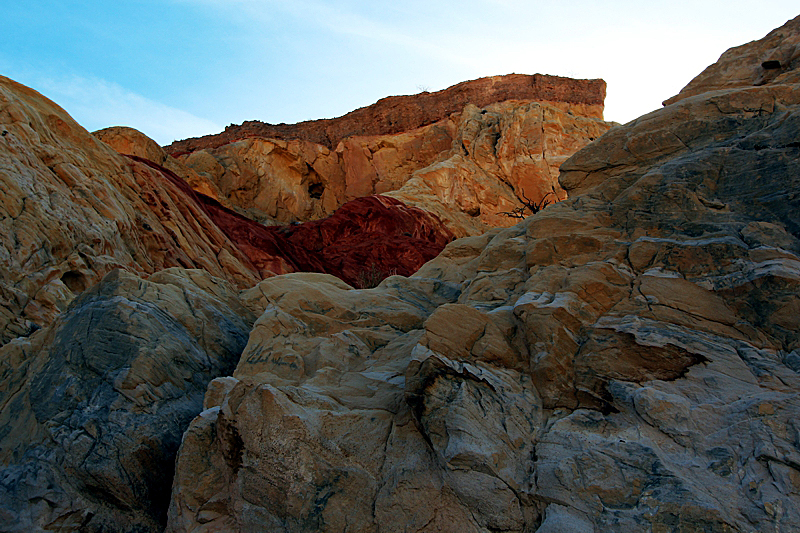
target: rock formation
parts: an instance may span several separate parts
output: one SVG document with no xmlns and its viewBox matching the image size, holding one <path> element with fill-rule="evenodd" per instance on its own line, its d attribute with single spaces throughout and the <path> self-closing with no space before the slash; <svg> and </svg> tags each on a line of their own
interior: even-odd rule
<svg viewBox="0 0 800 533">
<path fill-rule="evenodd" d="M 51 322 L 75 296 L 96 283 L 115 267 L 147 274 L 170 267 L 201 268 L 216 276 L 225 278 L 241 287 L 247 287 L 259 280 L 246 258 L 194 202 L 187 201 L 175 187 L 150 167 L 121 156 L 80 127 L 65 111 L 36 92 L 4 77 L 0 77 L 0 278 L 0 344 Z"/>
<path fill-rule="evenodd" d="M 191 170 L 193 187 L 208 194 L 244 215 L 266 224 L 301 222 L 325 217 L 350 200 L 374 194 L 387 194 L 437 215 L 457 236 L 478 234 L 492 227 L 513 225 L 519 220 L 504 214 L 521 208 L 525 199 L 538 204 L 547 194 L 550 202 L 567 197 L 557 182 L 558 166 L 576 151 L 607 131 L 612 124 L 601 121 L 605 88 L 603 80 L 573 80 L 558 77 L 511 75 L 469 81 L 436 93 L 389 98 L 339 118 L 277 127 L 254 122 L 229 128 L 222 134 L 178 142 L 166 148 Z"/>
<path fill-rule="evenodd" d="M 390 276 L 373 289 L 358 289 L 327 273 L 294 273 L 271 277 L 237 290 L 230 267 L 160 270 L 130 261 L 86 289 L 43 328 L 0 346 L 0 531 L 319 531 L 698 532 L 708 533 L 793 532 L 800 523 L 800 148 L 800 93 L 793 60 L 782 74 L 763 83 L 727 83 L 723 66 L 674 103 L 612 130 L 562 163 L 559 182 L 568 197 L 515 225 L 455 240 L 412 276 Z M 185 192 L 159 163 L 119 157 L 67 121 L 56 107 L 46 107 L 67 126 L 3 107 L 0 117 L 19 115 L 1 177 L 35 167 L 46 191 L 60 190 L 44 168 L 42 138 L 80 163 L 121 203 L 141 181 L 176 196 L 173 218 L 189 209 L 244 264 L 252 261 L 209 213 L 214 200 Z M 491 132 L 524 130 L 524 116 L 547 113 L 546 104 L 522 103 L 518 123 L 468 106 L 461 130 L 463 169 L 482 157 Z M 739 58 L 761 57 L 751 50 L 780 49 L 800 36 L 800 16 L 764 39 L 734 50 Z M 322 221 L 284 229 L 288 242 L 314 243 L 313 235 L 353 236 L 347 219 L 326 227 Z M 17 257 L 13 239 L 5 248 L 3 287 L 15 287 L 12 268 L 39 272 Z M 46 106 L 37 95 L 4 81 L 4 101 L 26 101 L 26 112 Z M 411 209 L 395 203 L 401 191 L 352 203 L 359 209 Z M 76 148 L 84 142 L 120 174 L 100 174 L 100 164 Z M 32 219 L 6 215 L 3 221 L 20 236 Z M 435 228 L 424 226 L 409 237 L 439 238 Z M 6 192 L 4 206 L 32 203 Z M 61 203 L 36 207 L 45 221 Z M 155 215 L 142 203 L 147 220 L 173 220 Z M 120 236 L 120 251 L 134 249 Z"/>
<path fill-rule="evenodd" d="M 790 532 L 800 523 L 800 404 L 796 398 L 800 380 L 800 227 L 798 223 L 800 104 L 797 85 L 776 83 L 697 94 L 613 130 L 563 164 L 560 181 L 571 197 L 513 227 L 455 241 L 411 278 L 390 277 L 373 291 L 354 291 L 331 280 L 294 275 L 266 280 L 242 294 L 249 306 L 264 306 L 233 376 L 213 381 L 206 396 L 205 411 L 192 422 L 179 453 L 167 532 L 268 529 L 294 531 L 619 531 Z M 782 29 L 797 36 L 800 17 Z"/>
<path fill-rule="evenodd" d="M 49 327 L 28 338 L 19 338 L 0 349 L 0 419 L 2 423 L 0 455 L 0 530 L 5 531 L 159 531 L 164 527 L 175 456 L 185 425 L 201 410 L 203 394 L 211 378 L 229 373 L 235 367 L 255 318 L 240 302 L 235 288 L 201 270 L 166 269 L 145 280 L 118 268 L 82 295 Z"/>
<path fill-rule="evenodd" d="M 533 75 L 512 74 L 512 75 L 489 77 L 462 83 L 434 93 L 424 92 L 416 95 L 387 97 L 367 107 L 353 111 L 342 117 L 309 121 L 296 124 L 269 124 L 257 121 L 246 122 L 239 126 L 230 125 L 223 133 L 175 142 L 167 148 L 167 152 L 176 155 L 217 147 L 249 137 L 261 137 L 288 140 L 304 140 L 333 149 L 345 138 L 355 136 L 374 136 L 399 133 L 419 128 L 441 120 L 471 104 L 481 107 L 508 100 L 526 100 L 570 103 L 581 107 L 582 115 L 602 118 L 606 87 L 603 80 L 582 80 L 537 74 Z"/>
</svg>

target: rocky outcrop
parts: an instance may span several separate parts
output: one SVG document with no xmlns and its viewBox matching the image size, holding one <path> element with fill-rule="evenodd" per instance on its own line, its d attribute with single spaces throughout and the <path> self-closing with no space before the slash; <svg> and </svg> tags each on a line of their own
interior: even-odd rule
<svg viewBox="0 0 800 533">
<path fill-rule="evenodd" d="M 121 156 L 80 127 L 65 111 L 36 92 L 0 76 L 0 296 L 0 344 L 50 323 L 75 296 L 96 283 L 112 269 L 121 268 L 146 274 L 174 266 L 197 267 L 242 286 L 250 286 L 259 279 L 247 259 L 200 209 L 150 167 Z"/>
<path fill-rule="evenodd" d="M 390 274 L 410 275 L 440 252 L 454 236 L 436 216 L 395 199 L 376 195 L 357 199 L 345 204 L 330 216 L 323 219 L 290 226 L 263 226 L 223 206 L 214 199 L 196 192 L 176 174 L 161 166 L 139 156 L 128 156 L 157 170 L 189 199 L 194 201 L 250 261 L 262 278 L 292 272 L 315 272 L 332 274 L 357 287 L 373 286 Z"/>
<path fill-rule="evenodd" d="M 548 201 L 556 201 L 567 197 L 557 182 L 558 166 L 576 151 L 607 131 L 612 125 L 590 115 L 586 117 L 575 104 L 507 100 L 481 108 L 471 103 L 441 121 L 414 130 L 388 135 L 347 137 L 333 149 L 305 140 L 284 140 L 260 137 L 250 138 L 180 156 L 179 160 L 216 188 L 228 206 L 253 219 L 266 224 L 301 222 L 325 217 L 350 200 L 375 194 L 386 194 L 435 214 L 458 236 L 478 234 L 492 227 L 513 225 L 519 219 L 509 215 L 523 209 L 525 200 L 538 204 L 549 193 Z"/>
<path fill-rule="evenodd" d="M 141 132 L 129 127 L 115 126 L 93 132 L 92 135 L 110 146 L 120 154 L 138 157 L 156 163 L 177 175 L 195 190 L 218 201 L 226 202 L 226 198 L 220 194 L 216 184 L 204 178 L 169 155 L 154 141 Z"/>
<path fill-rule="evenodd" d="M 230 373 L 235 367 L 255 318 L 239 301 L 236 290 L 225 281 L 198 270 L 167 269 L 144 279 L 118 269 L 110 273 L 99 284 L 83 293 L 52 325 L 27 338 L 20 338 L 0 348 L 0 506 L 1 531 L 161 531 L 165 523 L 175 456 L 186 424 L 200 411 L 207 383 L 214 377 Z"/>
<path fill-rule="evenodd" d="M 800 167 L 800 93 L 795 85 L 771 84 L 697 94 L 615 129 L 562 164 L 560 182 L 570 197 L 513 227 L 455 241 L 412 277 L 390 277 L 372 291 L 355 291 L 331 278 L 298 274 L 268 279 L 241 295 L 248 306 L 261 312 L 233 376 L 211 382 L 203 410 L 186 431 L 177 460 L 167 532 L 269 529 L 291 531 L 619 531 L 790 532 L 800 523 L 798 414 L 800 302 Z"/>
<path fill-rule="evenodd" d="M 495 227 L 508 227 L 533 212 L 527 206 L 540 206 L 565 199 L 567 195 L 558 182 L 559 167 L 569 156 L 607 132 L 611 124 L 592 118 L 576 116 L 555 106 L 544 103 L 503 102 L 481 109 L 472 105 L 466 106 L 457 122 L 451 150 L 441 155 L 437 161 L 412 173 L 402 186 L 386 194 L 436 214 L 458 236 L 477 235 Z"/>
<path fill-rule="evenodd" d="M 715 90 L 756 86 L 786 84 L 797 85 L 800 81 L 800 15 L 774 30 L 762 39 L 726 51 L 717 62 L 707 68 L 676 95 L 663 103 L 667 105 L 692 96 Z"/>
<path fill-rule="evenodd" d="M 170 269 L 144 277 L 117 269 L 77 298 L 47 327 L 0 347 L 0 507 L 4 531 L 316 531 L 701 532 L 706 533 L 793 532 L 800 521 L 800 223 L 800 90 L 791 82 L 711 90 L 685 98 L 609 132 L 562 163 L 559 183 L 569 196 L 516 225 L 453 241 L 412 276 L 390 276 L 373 289 L 358 289 L 327 273 L 292 273 L 271 277 L 240 291 L 226 281 L 196 270 Z M 524 126 L 492 120 L 490 108 L 464 110 L 476 125 L 460 129 L 465 161 L 479 160 L 491 133 Z M 287 242 L 352 239 L 352 217 L 336 224 L 287 226 Z M 177 195 L 193 198 L 154 162 L 133 161 Z M 364 209 L 409 209 L 382 195 L 351 204 Z M 193 203 L 207 220 L 213 202 L 198 196 Z M 410 235 L 438 239 L 432 226 Z M 405 231 L 380 218 L 381 232 Z M 546 114 L 546 108 L 533 106 L 519 113 Z"/>
<path fill-rule="evenodd" d="M 250 137 L 261 137 L 288 140 L 303 140 L 333 149 L 345 138 L 355 136 L 372 136 L 401 133 L 437 122 L 460 110 L 469 103 L 482 107 L 505 100 L 529 100 L 575 104 L 583 109 L 582 115 L 602 118 L 606 87 L 604 80 L 582 80 L 537 74 L 533 75 L 512 74 L 512 75 L 488 77 L 462 83 L 434 93 L 425 92 L 415 95 L 387 97 L 370 106 L 356 110 L 337 118 L 308 121 L 295 124 L 282 124 L 274 125 L 257 121 L 248 121 L 239 126 L 229 125 L 223 133 L 175 142 L 166 148 L 167 152 L 175 156 L 200 150 L 215 148 Z"/>
</svg>

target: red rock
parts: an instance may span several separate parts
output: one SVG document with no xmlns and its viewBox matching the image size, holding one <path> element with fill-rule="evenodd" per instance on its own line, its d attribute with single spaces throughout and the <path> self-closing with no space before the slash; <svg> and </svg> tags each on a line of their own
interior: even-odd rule
<svg viewBox="0 0 800 533">
<path fill-rule="evenodd" d="M 149 160 L 136 156 L 127 156 L 162 172 L 165 179 L 177 186 L 188 197 L 195 201 L 224 233 L 249 259 L 263 277 L 293 272 L 320 272 L 334 275 L 356 287 L 374 286 L 385 277 L 395 274 L 409 276 L 440 252 L 454 236 L 436 216 L 418 208 L 408 206 L 396 199 L 378 195 L 361 198 L 348 202 L 328 218 L 290 226 L 263 226 L 221 205 L 218 201 L 195 191 L 179 177 L 169 170 Z"/>
<path fill-rule="evenodd" d="M 602 118 L 606 86 L 602 79 L 584 80 L 537 74 L 533 75 L 511 74 L 512 75 L 488 77 L 460 83 L 442 91 L 384 98 L 372 105 L 358 109 L 338 118 L 307 121 L 295 124 L 271 124 L 258 121 L 245 121 L 242 125 L 230 125 L 220 134 L 177 141 L 164 148 L 166 152 L 174 156 L 204 149 L 210 149 L 250 137 L 264 137 L 282 139 L 300 139 L 320 144 L 332 149 L 345 137 L 392 134 L 407 131 L 437 122 L 455 112 L 459 112 L 469 103 L 481 107 L 507 100 L 528 100 L 582 104 L 586 106 L 584 115 Z"/>
</svg>

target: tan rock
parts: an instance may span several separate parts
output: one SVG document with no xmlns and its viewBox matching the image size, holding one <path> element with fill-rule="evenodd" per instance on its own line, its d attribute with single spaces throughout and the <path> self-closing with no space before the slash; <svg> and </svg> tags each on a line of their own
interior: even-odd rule
<svg viewBox="0 0 800 533">
<path fill-rule="evenodd" d="M 663 105 L 668 105 L 689 97 L 711 91 L 752 86 L 758 86 L 784 84 L 797 84 L 800 79 L 800 69 L 797 64 L 800 59 L 800 36 L 797 31 L 800 26 L 800 15 L 776 29 L 760 40 L 729 49 L 713 64 L 708 67 L 681 90 L 679 94 L 665 101 Z"/>
<path fill-rule="evenodd" d="M 609 129 L 611 124 L 602 121 L 594 111 L 572 102 L 532 102 L 528 100 L 503 100 L 482 108 L 470 103 L 460 106 L 457 112 L 430 124 L 398 133 L 367 136 L 347 136 L 339 141 L 334 150 L 302 138 L 291 141 L 255 136 L 219 145 L 215 143 L 203 150 L 179 154 L 179 159 L 216 187 L 232 206 L 248 216 L 265 223 L 303 221 L 325 217 L 347 201 L 375 194 L 386 194 L 436 214 L 457 236 L 474 235 L 496 226 L 508 226 L 529 213 L 523 203 L 540 204 L 564 199 L 567 195 L 558 184 L 558 167 L 571 155 Z"/>
<path fill-rule="evenodd" d="M 0 144 L 0 259 L 0 293 L 8 296 L 0 300 L 0 344 L 50 323 L 76 295 L 93 285 L 112 269 L 120 267 L 143 273 L 150 273 L 172 266 L 200 267 L 242 285 L 251 285 L 256 279 L 242 254 L 196 205 L 149 167 L 121 156 L 80 127 L 59 107 L 34 91 L 6 78 L 0 78 L 0 127 L 5 133 Z M 226 255 L 225 265 L 218 259 L 224 250 Z"/>
<path fill-rule="evenodd" d="M 129 127 L 116 126 L 102 129 L 91 134 L 110 146 L 120 154 L 138 156 L 161 165 L 182 178 L 195 190 L 220 201 L 225 202 L 226 198 L 221 194 L 216 184 L 217 180 L 211 180 L 182 164 L 168 154 L 154 141 L 139 131 Z"/>
<path fill-rule="evenodd" d="M 246 299 L 254 309 L 264 308 L 228 390 L 221 383 L 209 393 L 217 404 L 192 422 L 180 452 L 168 531 L 221 531 L 231 528 L 340 531 L 346 522 L 363 531 L 700 531 L 792 531 L 800 520 L 797 433 L 800 344 L 795 327 L 800 291 L 800 188 L 796 142 L 800 113 L 796 86 L 768 85 L 694 95 L 611 131 L 563 163 L 560 183 L 571 196 L 514 226 L 457 240 L 410 278 L 390 277 L 374 290 L 351 290 L 321 278 L 278 277 L 262 282 Z M 495 170 L 518 156 L 492 156 L 489 148 L 503 121 L 474 117 L 458 124 L 463 153 L 415 174 L 443 181 L 447 165 Z M 469 203 L 452 188 L 448 202 Z M 523 131 L 523 116 L 508 122 Z"/>
</svg>

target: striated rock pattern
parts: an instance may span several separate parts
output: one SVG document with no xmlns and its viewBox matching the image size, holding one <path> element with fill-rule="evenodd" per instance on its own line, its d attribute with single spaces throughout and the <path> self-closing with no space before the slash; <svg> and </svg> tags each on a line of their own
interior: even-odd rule
<svg viewBox="0 0 800 533">
<path fill-rule="evenodd" d="M 262 309 L 234 374 L 211 382 L 203 410 L 186 431 L 177 460 L 167 531 L 462 531 L 791 532 L 800 524 L 800 364 L 800 146 L 800 93 L 795 85 L 771 84 L 694 95 L 614 130 L 563 163 L 560 183 L 571 197 L 514 226 L 455 241 L 411 278 L 390 277 L 372 291 L 353 290 L 332 278 L 296 274 L 268 279 L 241 295 L 249 308 Z"/>
<path fill-rule="evenodd" d="M 780 82 L 719 88 L 692 95 L 609 132 L 562 163 L 559 183 L 569 197 L 518 224 L 455 240 L 412 276 L 390 276 L 373 289 L 358 289 L 327 273 L 292 273 L 271 277 L 238 291 L 229 282 L 199 270 L 172 268 L 145 277 L 117 269 L 86 290 L 47 326 L 0 348 L 0 531 L 336 532 L 443 531 L 474 532 L 792 533 L 800 520 L 800 89 L 788 77 Z M 520 122 L 494 122 L 489 108 L 467 107 L 461 133 L 463 166 L 481 158 L 491 132 L 524 127 L 524 115 L 548 112 L 535 106 L 520 111 Z M 329 226 L 320 223 L 269 229 L 306 243 L 357 238 L 351 217 Z M 131 161 L 174 195 L 192 199 L 154 162 Z M 380 195 L 352 203 L 360 209 L 412 210 Z M 196 195 L 197 219 L 208 220 L 213 200 Z M 409 237 L 439 238 L 435 227 L 425 225 Z M 379 231 L 403 231 L 378 216 Z M 791 21 L 781 34 L 790 42 L 798 33 Z"/>
<path fill-rule="evenodd" d="M 177 175 L 193 189 L 200 193 L 213 198 L 218 201 L 224 202 L 226 198 L 220 194 L 216 184 L 199 175 L 165 152 L 156 142 L 137 130 L 129 127 L 115 126 L 93 132 L 92 135 L 110 146 L 120 154 L 138 157 L 156 163 Z"/>
<path fill-rule="evenodd" d="M 2 531 L 160 531 L 164 529 L 175 455 L 186 424 L 201 410 L 203 395 L 210 378 L 231 373 L 246 342 L 255 317 L 239 300 L 235 288 L 201 270 L 167 269 L 144 280 L 118 269 L 110 273 L 96 286 L 80 295 L 52 325 L 27 338 L 20 338 L 0 348 L 0 512 Z"/>
<path fill-rule="evenodd" d="M 196 267 L 245 287 L 258 281 L 247 259 L 200 209 L 158 173 L 147 166 L 121 156 L 80 127 L 65 111 L 36 92 L 0 76 L 0 273 L 0 344 L 50 323 L 75 296 L 96 283 L 108 272 L 119 267 L 146 274 L 173 266 Z"/>
<path fill-rule="evenodd" d="M 537 74 L 533 75 L 512 74 L 512 75 L 488 77 L 461 83 L 434 93 L 424 92 L 415 95 L 387 97 L 370 106 L 358 109 L 338 118 L 308 121 L 295 124 L 282 124 L 274 125 L 257 121 L 248 121 L 239 126 L 229 125 L 223 133 L 178 141 L 165 148 L 168 153 L 175 156 L 200 150 L 214 148 L 250 137 L 262 137 L 289 140 L 304 140 L 333 149 L 346 137 L 383 135 L 404 132 L 437 122 L 460 110 L 469 103 L 482 107 L 506 100 L 530 100 L 576 104 L 583 106 L 586 115 L 602 118 L 606 87 L 604 80 L 582 80 Z"/>
</svg>

